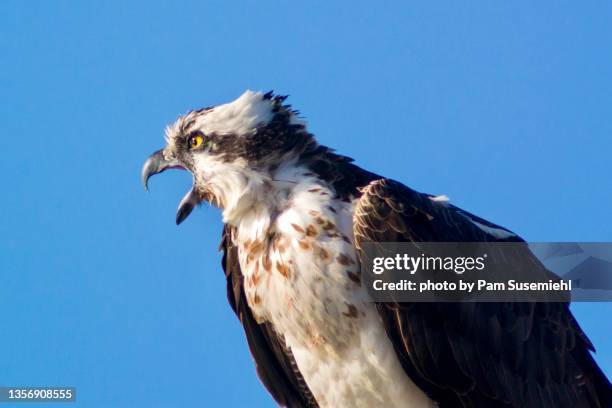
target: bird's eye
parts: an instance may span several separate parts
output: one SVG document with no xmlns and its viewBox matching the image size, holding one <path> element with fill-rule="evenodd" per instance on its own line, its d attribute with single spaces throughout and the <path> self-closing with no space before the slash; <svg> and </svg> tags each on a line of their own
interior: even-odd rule
<svg viewBox="0 0 612 408">
<path fill-rule="evenodd" d="M 189 144 L 189 148 L 192 149 L 198 148 L 198 147 L 202 145 L 203 141 L 203 136 L 199 134 L 198 134 L 190 137 L 188 142 Z"/>
</svg>

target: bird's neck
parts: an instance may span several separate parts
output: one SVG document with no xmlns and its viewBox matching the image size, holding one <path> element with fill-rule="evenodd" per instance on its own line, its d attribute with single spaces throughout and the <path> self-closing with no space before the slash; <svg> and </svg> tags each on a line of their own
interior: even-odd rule
<svg viewBox="0 0 612 408">
<path fill-rule="evenodd" d="M 225 197 L 223 209 L 223 222 L 235 227 L 244 240 L 257 240 L 272 232 L 275 220 L 282 212 L 291 207 L 294 202 L 301 192 L 322 186 L 329 188 L 328 183 L 312 172 L 307 167 L 293 162 L 279 166 L 272 171 L 255 175 L 244 175 L 240 183 L 231 183 L 234 189 Z"/>
</svg>

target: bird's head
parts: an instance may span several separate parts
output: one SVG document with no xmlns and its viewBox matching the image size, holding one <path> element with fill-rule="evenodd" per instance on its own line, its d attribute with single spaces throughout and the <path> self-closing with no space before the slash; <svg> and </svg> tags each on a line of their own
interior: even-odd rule
<svg viewBox="0 0 612 408">
<path fill-rule="evenodd" d="M 193 186 L 180 202 L 176 217 L 177 225 L 185 220 L 196 205 L 203 201 L 208 201 L 223 209 L 225 221 L 246 209 L 256 198 L 265 196 L 270 180 L 270 174 L 281 165 L 297 158 L 302 152 L 316 144 L 312 136 L 306 131 L 304 123 L 297 118 L 297 113 L 284 103 L 285 97 L 247 91 L 236 100 L 227 104 L 192 111 L 180 117 L 166 129 L 166 146 L 152 154 L 145 163 L 142 170 L 142 180 L 146 189 L 151 176 L 172 168 L 188 170 L 193 176 Z"/>
</svg>

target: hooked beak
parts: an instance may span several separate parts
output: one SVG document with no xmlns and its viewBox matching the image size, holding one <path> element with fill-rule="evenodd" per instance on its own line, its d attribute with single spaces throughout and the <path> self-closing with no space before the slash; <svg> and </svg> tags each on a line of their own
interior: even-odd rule
<svg viewBox="0 0 612 408">
<path fill-rule="evenodd" d="M 148 191 L 148 181 L 151 176 L 172 168 L 185 169 L 177 160 L 167 160 L 163 153 L 163 149 L 160 149 L 152 154 L 146 161 L 143 166 L 141 173 L 141 179 L 146 191 Z M 182 199 L 177 210 L 176 219 L 176 224 L 178 225 L 186 219 L 192 211 L 195 206 L 200 203 L 201 199 L 196 192 L 193 186 Z"/>
<path fill-rule="evenodd" d="M 163 153 L 163 149 L 160 149 L 152 154 L 146 161 L 143 166 L 141 173 L 141 179 L 143 184 L 146 191 L 148 191 L 148 181 L 150 177 L 171 168 L 176 168 L 185 169 L 178 161 L 174 160 L 169 161 L 165 157 Z"/>
</svg>

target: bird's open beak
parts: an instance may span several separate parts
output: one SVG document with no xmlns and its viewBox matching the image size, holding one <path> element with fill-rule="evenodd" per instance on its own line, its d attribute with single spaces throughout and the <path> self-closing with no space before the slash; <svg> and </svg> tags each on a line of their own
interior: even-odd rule
<svg viewBox="0 0 612 408">
<path fill-rule="evenodd" d="M 148 191 L 148 181 L 151 176 L 172 168 L 185 170 L 185 167 L 175 160 L 170 160 L 166 158 L 162 148 L 152 154 L 146 161 L 143 166 L 141 173 L 141 179 L 145 189 Z M 178 225 L 184 221 L 189 215 L 193 209 L 201 200 L 193 186 L 186 195 L 182 199 L 177 210 L 176 219 L 176 224 Z"/>
</svg>

